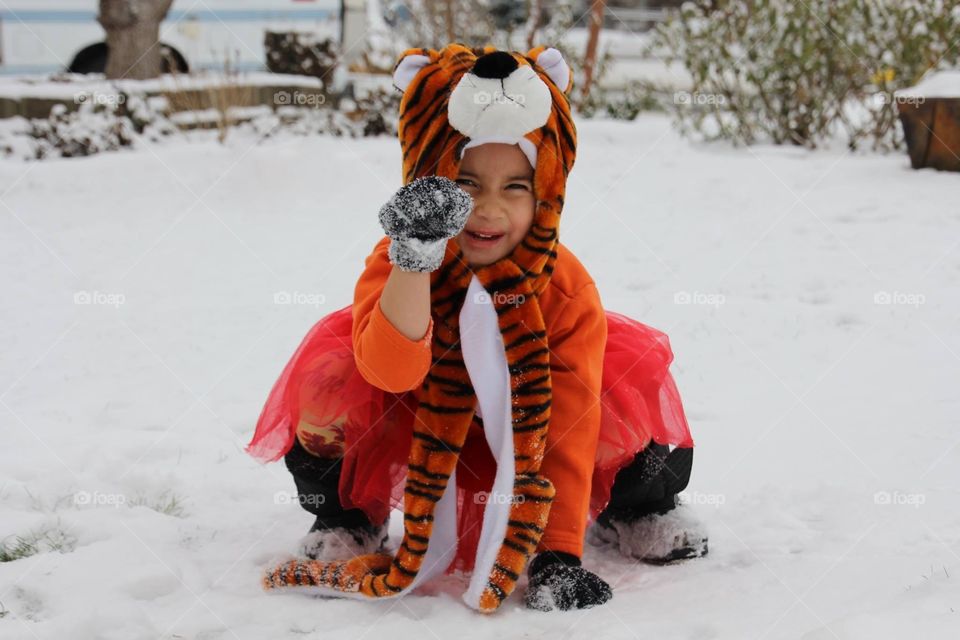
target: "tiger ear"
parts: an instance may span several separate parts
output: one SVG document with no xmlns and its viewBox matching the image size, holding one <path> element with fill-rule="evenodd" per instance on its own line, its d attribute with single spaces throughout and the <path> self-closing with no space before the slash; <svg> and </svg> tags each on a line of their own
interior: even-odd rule
<svg viewBox="0 0 960 640">
<path fill-rule="evenodd" d="M 403 93 L 420 70 L 425 66 L 430 63 L 430 56 L 424 55 L 425 49 L 409 49 L 403 53 L 395 66 L 393 74 L 393 85 Z"/>
<path fill-rule="evenodd" d="M 540 66 L 562 92 L 568 93 L 572 85 L 572 73 L 570 68 L 564 59 L 560 51 L 555 48 L 548 48 L 540 46 L 530 50 L 528 56 L 534 58 L 538 66 Z"/>
</svg>

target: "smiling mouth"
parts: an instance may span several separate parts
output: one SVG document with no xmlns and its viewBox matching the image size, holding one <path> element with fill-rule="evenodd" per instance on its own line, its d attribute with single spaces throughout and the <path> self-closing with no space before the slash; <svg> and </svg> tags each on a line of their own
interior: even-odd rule
<svg viewBox="0 0 960 640">
<path fill-rule="evenodd" d="M 477 250 L 484 250 L 492 248 L 499 245 L 500 241 L 505 237 L 505 233 L 482 233 L 468 230 L 464 230 L 464 238 L 466 246 Z"/>
<path fill-rule="evenodd" d="M 467 230 L 466 233 L 470 236 L 477 239 L 484 240 L 493 240 L 498 239 L 504 235 L 503 233 L 483 233 L 471 231 Z"/>
</svg>

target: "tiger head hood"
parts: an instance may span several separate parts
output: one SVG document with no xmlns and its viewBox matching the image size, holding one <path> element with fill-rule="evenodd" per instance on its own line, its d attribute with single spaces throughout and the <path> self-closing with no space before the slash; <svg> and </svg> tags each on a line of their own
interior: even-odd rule
<svg viewBox="0 0 960 640">
<path fill-rule="evenodd" d="M 576 129 L 571 116 L 568 95 L 572 86 L 572 72 L 557 49 L 540 46 L 525 53 L 500 51 L 493 47 L 472 48 L 454 42 L 438 51 L 430 49 L 409 49 L 402 54 L 395 68 L 393 82 L 402 92 L 398 131 L 403 157 L 402 167 L 404 185 L 422 176 L 439 175 L 455 181 L 465 149 L 489 142 L 517 144 L 534 168 L 534 194 L 537 200 L 534 219 L 525 239 L 507 258 L 529 274 L 538 274 L 533 289 L 538 293 L 546 284 L 555 259 L 567 177 L 573 166 L 576 150 Z M 462 252 L 456 251 L 454 256 L 446 256 L 445 260 L 463 260 Z"/>
<path fill-rule="evenodd" d="M 403 538 L 395 554 L 376 553 L 336 562 L 292 560 L 266 573 L 264 587 L 299 586 L 320 587 L 330 594 L 364 599 L 399 597 L 446 569 L 458 547 L 456 469 L 472 421 L 479 421 L 497 467 L 485 505 L 473 572 L 462 600 L 480 612 L 493 612 L 510 595 L 544 533 L 556 489 L 540 471 L 551 414 L 552 392 L 548 337 L 538 298 L 549 282 L 556 260 L 566 179 L 574 160 L 576 137 L 566 93 L 570 88 L 572 73 L 557 50 L 538 47 L 525 54 L 451 44 L 440 50 L 409 49 L 395 66 L 394 82 L 403 93 L 400 105 L 399 136 L 402 150 L 404 184 L 431 174 L 456 179 L 463 151 L 471 145 L 493 142 L 517 143 L 534 165 L 535 214 L 526 236 L 508 255 L 488 265 L 470 268 L 456 240 L 448 241 L 442 265 L 430 274 L 432 319 L 431 366 L 418 395 L 404 493 Z"/>
</svg>

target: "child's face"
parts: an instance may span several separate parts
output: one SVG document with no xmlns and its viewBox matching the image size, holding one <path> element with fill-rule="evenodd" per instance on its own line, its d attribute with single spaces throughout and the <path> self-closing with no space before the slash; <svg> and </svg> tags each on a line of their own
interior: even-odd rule
<svg viewBox="0 0 960 640">
<path fill-rule="evenodd" d="M 532 223 L 536 202 L 533 190 L 533 169 L 523 152 L 514 144 L 486 143 L 466 150 L 460 164 L 457 184 L 474 199 L 474 208 L 462 232 L 455 237 L 470 267 L 488 265 L 510 254 L 515 246 L 525 237 Z M 477 238 L 476 233 L 496 236 L 492 239 Z"/>
</svg>

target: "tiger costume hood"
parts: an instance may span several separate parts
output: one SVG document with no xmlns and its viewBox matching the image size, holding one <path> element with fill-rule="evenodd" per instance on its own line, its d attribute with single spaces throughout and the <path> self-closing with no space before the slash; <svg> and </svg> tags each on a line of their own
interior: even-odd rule
<svg viewBox="0 0 960 640">
<path fill-rule="evenodd" d="M 551 414 L 551 377 L 547 332 L 537 298 L 548 285 L 555 265 L 566 180 L 574 162 L 576 135 L 567 95 L 572 85 L 572 73 L 558 50 L 540 46 L 524 54 L 491 48 L 471 48 L 455 43 L 438 50 L 419 48 L 405 50 L 394 69 L 394 85 L 403 92 L 400 105 L 399 132 L 404 185 L 422 176 L 439 175 L 455 181 L 464 149 L 487 142 L 516 143 L 534 166 L 533 184 L 536 208 L 530 229 L 512 253 L 491 264 L 470 269 L 456 240 L 448 241 L 441 266 L 431 274 L 432 363 L 419 395 L 404 495 L 404 535 L 395 556 L 378 553 L 332 562 L 294 560 L 280 565 L 264 576 L 264 587 L 305 586 L 340 597 L 385 598 L 401 595 L 445 570 L 457 545 L 456 466 L 474 415 L 481 416 L 484 434 L 498 467 L 485 508 L 473 573 L 462 600 L 480 612 L 494 612 L 513 590 L 543 533 L 555 491 L 551 481 L 539 473 Z"/>
</svg>

